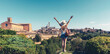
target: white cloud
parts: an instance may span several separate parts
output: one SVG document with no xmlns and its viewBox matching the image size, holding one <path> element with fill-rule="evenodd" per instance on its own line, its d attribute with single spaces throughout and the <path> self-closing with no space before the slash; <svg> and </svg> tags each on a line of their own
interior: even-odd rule
<svg viewBox="0 0 110 54">
<path fill-rule="evenodd" d="M 110 26 L 110 24 L 99 24 L 99 26 Z"/>
<path fill-rule="evenodd" d="M 108 31 L 110 31 L 110 23 L 104 23 L 106 24 L 101 24 L 97 25 L 98 28 Z"/>
<path fill-rule="evenodd" d="M 96 22 L 92 21 L 89 23 L 93 24 Z"/>
</svg>

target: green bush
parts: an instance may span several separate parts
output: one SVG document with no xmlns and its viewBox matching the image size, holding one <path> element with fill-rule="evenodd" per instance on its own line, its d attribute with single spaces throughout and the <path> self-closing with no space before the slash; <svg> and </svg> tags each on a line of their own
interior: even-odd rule
<svg viewBox="0 0 110 54">
<path fill-rule="evenodd" d="M 71 43 L 69 42 L 67 42 L 66 49 L 68 51 L 70 51 L 71 47 Z"/>
<path fill-rule="evenodd" d="M 39 54 L 40 52 L 40 45 L 36 45 L 36 54 Z"/>
<path fill-rule="evenodd" d="M 3 35 L 5 36 L 0 36 L 0 48 L 1 46 L 0 53 L 3 54 L 35 54 L 35 46 L 34 42 L 30 39 L 24 38 L 20 36 L 16 35 Z"/>
<path fill-rule="evenodd" d="M 77 48 L 79 48 L 79 46 L 78 46 L 82 41 L 82 39 L 78 37 L 78 38 L 75 39 L 71 41 L 71 51 L 73 51 Z"/>
<path fill-rule="evenodd" d="M 40 50 L 39 54 L 46 54 L 45 47 L 42 45 L 40 45 Z"/>
<path fill-rule="evenodd" d="M 55 54 L 57 49 L 55 46 L 55 44 L 51 44 L 47 46 L 46 50 L 46 54 Z"/>
<path fill-rule="evenodd" d="M 16 35 L 16 31 L 8 30 L 0 29 L 0 35 Z"/>
<path fill-rule="evenodd" d="M 45 45 L 44 46 L 48 45 L 48 42 L 45 40 L 41 42 L 41 45 Z"/>
<path fill-rule="evenodd" d="M 40 38 L 39 34 L 36 34 L 35 38 L 32 40 L 35 42 L 40 42 L 41 40 L 41 36 Z"/>
<path fill-rule="evenodd" d="M 110 52 L 110 46 L 109 48 L 110 44 L 109 46 L 110 42 L 110 37 L 95 37 L 91 39 L 86 43 L 86 47 L 85 50 L 87 54 L 109 54 Z"/>
<path fill-rule="evenodd" d="M 61 47 L 61 38 L 56 37 L 58 38 L 54 37 L 53 37 L 47 40 L 42 41 L 41 44 L 42 45 L 36 45 L 36 50 L 37 54 L 46 54 L 44 53 L 49 54 L 55 54 L 57 50 L 59 50 Z"/>
</svg>

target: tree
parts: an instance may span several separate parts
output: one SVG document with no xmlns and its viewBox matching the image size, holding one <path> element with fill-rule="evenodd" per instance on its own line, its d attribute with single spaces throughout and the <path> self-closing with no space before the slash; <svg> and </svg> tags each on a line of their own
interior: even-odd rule
<svg viewBox="0 0 110 54">
<path fill-rule="evenodd" d="M 109 54 L 110 52 L 110 46 L 109 48 L 110 41 L 110 37 L 95 37 L 91 39 L 88 41 L 87 41 L 85 49 L 85 52 L 88 54 Z"/>
<path fill-rule="evenodd" d="M 46 50 L 46 54 L 55 54 L 56 52 L 56 48 L 54 44 L 51 44 L 47 46 Z"/>
<path fill-rule="evenodd" d="M 35 38 L 33 40 L 34 42 L 38 42 L 41 41 L 41 38 L 39 34 L 36 34 Z"/>
<path fill-rule="evenodd" d="M 39 54 L 46 54 L 45 47 L 42 45 L 40 45 L 40 50 Z"/>
<path fill-rule="evenodd" d="M 0 54 L 35 54 L 35 46 L 34 42 L 30 39 L 24 38 L 18 35 L 2 35 L 4 36 L 0 36 Z"/>
<path fill-rule="evenodd" d="M 67 42 L 66 49 L 68 51 L 70 51 L 71 47 L 71 43 L 69 42 Z"/>
<path fill-rule="evenodd" d="M 36 54 L 39 54 L 40 50 L 40 45 L 36 45 Z"/>
<path fill-rule="evenodd" d="M 59 50 L 61 47 L 61 38 L 56 37 L 58 38 L 54 37 L 53 37 L 47 40 L 43 40 L 40 45 L 37 45 L 36 48 L 37 54 L 45 54 L 46 51 L 46 54 L 55 54 L 57 50 Z"/>
<path fill-rule="evenodd" d="M 78 45 L 82 42 L 82 39 L 78 37 L 79 38 L 77 38 L 72 41 L 71 42 L 71 51 L 74 51 L 77 47 L 78 49 Z"/>
<path fill-rule="evenodd" d="M 16 31 L 10 30 L 8 30 L 0 29 L 0 35 L 16 35 Z"/>
<path fill-rule="evenodd" d="M 41 42 L 41 45 L 46 45 L 44 46 L 48 45 L 48 42 L 45 40 Z"/>
</svg>

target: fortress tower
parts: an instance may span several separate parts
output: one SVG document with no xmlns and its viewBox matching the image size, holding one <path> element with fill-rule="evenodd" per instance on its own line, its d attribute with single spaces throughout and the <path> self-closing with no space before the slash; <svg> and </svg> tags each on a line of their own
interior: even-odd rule
<svg viewBox="0 0 110 54">
<path fill-rule="evenodd" d="M 12 18 L 10 17 L 6 18 L 8 19 L 8 22 L 12 23 Z"/>
</svg>

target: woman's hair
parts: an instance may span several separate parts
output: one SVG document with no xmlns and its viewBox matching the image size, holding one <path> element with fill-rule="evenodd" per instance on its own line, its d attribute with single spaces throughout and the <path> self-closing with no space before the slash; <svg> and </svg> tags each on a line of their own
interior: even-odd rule
<svg viewBox="0 0 110 54">
<path fill-rule="evenodd" d="M 62 20 L 60 24 L 61 26 L 65 26 L 67 22 L 64 20 Z"/>
</svg>

